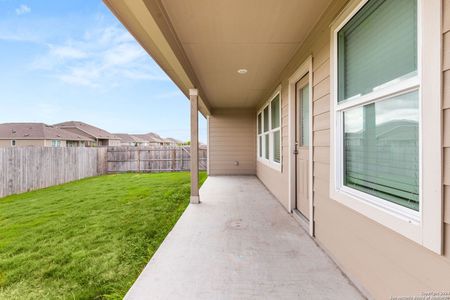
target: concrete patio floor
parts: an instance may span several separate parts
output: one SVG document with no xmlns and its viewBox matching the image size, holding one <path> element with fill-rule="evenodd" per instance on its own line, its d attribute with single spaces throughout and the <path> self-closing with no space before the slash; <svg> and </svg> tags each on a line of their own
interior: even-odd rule
<svg viewBox="0 0 450 300">
<path fill-rule="evenodd" d="M 201 204 L 189 206 L 127 294 L 125 299 L 364 299 L 357 289 L 353 286 L 334 263 L 314 242 L 292 217 L 291 217 L 255 176 L 222 176 L 209 177 L 200 190 Z"/>
</svg>

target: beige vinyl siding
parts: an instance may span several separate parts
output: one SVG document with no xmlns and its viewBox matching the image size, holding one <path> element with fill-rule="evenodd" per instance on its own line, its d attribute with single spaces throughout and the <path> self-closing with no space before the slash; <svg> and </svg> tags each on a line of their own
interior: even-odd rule
<svg viewBox="0 0 450 300">
<path fill-rule="evenodd" d="M 318 242 L 342 268 L 355 283 L 375 299 L 388 299 L 392 296 L 420 295 L 425 291 L 450 291 L 450 138 L 450 0 L 444 0 L 443 68 L 444 72 L 444 140 L 445 154 L 444 162 L 445 204 L 444 225 L 445 229 L 444 238 L 445 256 L 440 256 L 410 240 L 365 217 L 329 198 L 330 152 L 330 125 L 328 120 L 330 109 L 330 24 L 342 9 L 347 1 L 337 0 L 332 3 L 308 38 L 282 73 L 277 87 L 281 81 L 282 89 L 282 102 L 285 107 L 288 100 L 287 90 L 288 79 L 309 55 L 313 55 L 313 177 L 315 237 Z M 287 207 L 288 201 L 288 170 L 287 157 L 288 151 L 287 128 L 283 127 L 283 173 L 272 170 L 259 163 L 257 165 L 257 175 L 261 180 L 278 198 L 283 205 Z M 287 115 L 283 114 L 283 124 L 287 123 Z"/>
<path fill-rule="evenodd" d="M 281 161 L 282 165 L 281 170 L 277 170 L 259 161 L 257 163 L 256 172 L 257 170 L 257 175 L 266 186 L 283 205 L 287 210 L 289 206 L 288 179 L 288 159 L 289 155 L 288 151 L 289 147 L 288 134 L 288 97 L 287 99 L 288 90 L 287 85 L 282 85 L 281 92 L 281 143 L 282 147 L 281 154 Z M 263 101 L 266 102 L 269 98 L 269 96 Z"/>
<path fill-rule="evenodd" d="M 17 141 L 16 139 L 16 147 L 37 146 L 45 146 L 45 141 L 43 140 L 22 140 L 18 139 Z M 11 141 L 13 140 L 0 140 L 0 147 L 11 147 Z"/>
<path fill-rule="evenodd" d="M 253 109 L 216 109 L 213 115 L 210 116 L 208 124 L 209 170 L 209 175 L 254 175 L 256 172 L 256 115 Z M 239 165 L 234 165 L 237 160 Z"/>
<path fill-rule="evenodd" d="M 45 147 L 53 147 L 53 143 L 52 140 L 45 140 Z M 66 147 L 66 141 L 64 140 L 60 140 L 60 146 L 58 147 Z"/>
<path fill-rule="evenodd" d="M 444 139 L 444 184 L 444 234 L 446 239 L 444 249 L 445 254 L 450 260 L 450 0 L 443 0 L 443 69 L 443 97 L 444 133 L 443 131 Z"/>
</svg>

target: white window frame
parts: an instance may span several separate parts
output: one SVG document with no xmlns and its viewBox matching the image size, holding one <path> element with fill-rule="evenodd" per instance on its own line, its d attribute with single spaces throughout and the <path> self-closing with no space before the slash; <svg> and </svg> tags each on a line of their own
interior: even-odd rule
<svg viewBox="0 0 450 300">
<path fill-rule="evenodd" d="M 52 140 L 52 147 L 60 147 L 61 145 L 61 141 L 59 140 Z"/>
<path fill-rule="evenodd" d="M 331 153 L 330 164 L 330 198 L 381 224 L 439 254 L 442 254 L 442 157 L 441 138 L 442 114 L 440 105 L 441 101 L 441 0 L 418 0 L 417 12 L 418 18 L 417 26 L 418 38 L 418 61 L 417 76 L 400 81 L 394 80 L 390 83 L 384 85 L 371 93 L 348 100 L 343 103 L 338 103 L 338 76 L 337 35 L 339 31 L 369 0 L 352 0 L 332 24 L 331 29 L 331 51 L 330 55 L 331 77 L 330 149 Z M 419 187 L 419 212 L 412 210 L 343 185 L 343 140 L 342 115 L 343 111 L 352 107 L 357 107 L 414 90 L 419 91 Z M 428 99 L 426 105 L 422 105 L 422 99 Z"/>
<path fill-rule="evenodd" d="M 261 107 L 257 112 L 256 117 L 256 122 L 258 123 L 258 116 L 261 112 L 261 133 L 258 133 L 258 124 L 256 129 L 257 135 L 257 161 L 278 171 L 281 172 L 282 168 L 283 157 L 282 152 L 282 119 L 281 104 L 282 100 L 281 96 L 281 86 L 278 86 L 274 93 L 268 99 Z M 280 122 L 279 127 L 272 128 L 271 109 L 271 102 L 279 95 L 279 115 Z M 274 153 L 273 149 L 274 139 L 274 132 L 280 131 L 280 162 L 276 162 L 274 159 Z M 267 132 L 264 131 L 264 114 L 263 112 L 265 108 L 268 108 L 268 112 L 269 118 L 268 122 L 269 124 L 269 131 Z M 266 142 L 265 135 L 269 133 L 269 157 L 270 158 L 266 159 Z M 262 157 L 259 156 L 260 150 L 262 148 Z M 259 141 L 262 136 L 262 145 Z"/>
<path fill-rule="evenodd" d="M 17 141 L 15 140 L 11 140 L 11 147 L 16 147 L 17 143 Z"/>
</svg>

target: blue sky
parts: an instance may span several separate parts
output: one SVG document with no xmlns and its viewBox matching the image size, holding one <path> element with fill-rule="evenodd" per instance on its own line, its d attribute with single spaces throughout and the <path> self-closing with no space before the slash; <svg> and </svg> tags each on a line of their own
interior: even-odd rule
<svg viewBox="0 0 450 300">
<path fill-rule="evenodd" d="M 189 102 L 159 67 L 117 20 L 100 0 L 34 1 L 0 0 L 0 122 L 43 122 L 49 124 L 70 120 L 80 120 L 100 127 L 112 132 L 143 133 L 151 131 L 183 140 L 189 140 Z M 206 143 L 206 119 L 200 117 L 200 140 Z"/>
</svg>

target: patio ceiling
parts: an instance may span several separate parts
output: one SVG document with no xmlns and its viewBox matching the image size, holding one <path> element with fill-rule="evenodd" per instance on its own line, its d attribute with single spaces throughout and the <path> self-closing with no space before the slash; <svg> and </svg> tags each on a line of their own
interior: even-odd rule
<svg viewBox="0 0 450 300">
<path fill-rule="evenodd" d="M 332 0 L 232 0 L 222 1 L 200 0 L 135 0 L 131 1 L 115 0 L 104 0 L 119 19 L 182 90 L 186 95 L 189 88 L 199 88 L 201 97 L 200 108 L 204 113 L 214 108 L 233 107 L 253 107 L 275 87 L 277 78 Z M 237 74 L 239 69 L 249 70 L 245 75 Z"/>
</svg>

